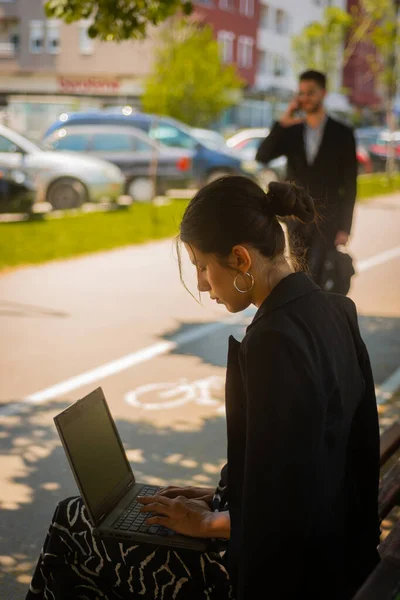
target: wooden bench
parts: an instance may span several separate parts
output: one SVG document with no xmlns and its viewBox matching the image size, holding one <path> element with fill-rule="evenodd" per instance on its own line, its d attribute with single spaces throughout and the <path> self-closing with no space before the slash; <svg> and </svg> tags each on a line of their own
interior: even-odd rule
<svg viewBox="0 0 400 600">
<path fill-rule="evenodd" d="M 381 557 L 381 561 L 352 600 L 400 600 L 400 521 L 397 521 L 387 538 L 380 544 L 378 549 Z M 394 507 L 400 505 L 400 457 L 381 478 L 379 492 L 379 515 L 380 519 L 386 518 Z M 380 460 L 381 468 L 386 467 L 388 462 L 400 447 L 400 423 L 395 423 L 381 436 L 380 451 Z"/>
<path fill-rule="evenodd" d="M 382 467 L 400 447 L 400 423 L 395 422 L 381 435 L 380 440 L 380 463 Z"/>
</svg>

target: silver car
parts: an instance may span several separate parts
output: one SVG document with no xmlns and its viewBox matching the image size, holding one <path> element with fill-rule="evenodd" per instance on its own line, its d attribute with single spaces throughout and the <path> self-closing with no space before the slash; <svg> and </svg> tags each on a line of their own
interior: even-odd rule
<svg viewBox="0 0 400 600">
<path fill-rule="evenodd" d="M 12 169 L 23 169 L 34 177 L 37 190 L 35 202 L 48 202 L 55 209 L 77 208 L 86 202 L 115 201 L 124 193 L 124 176 L 119 168 L 108 162 L 98 158 L 66 152 L 54 152 L 0 124 L 0 164 Z"/>
<path fill-rule="evenodd" d="M 269 134 L 270 130 L 266 128 L 249 128 L 241 131 L 228 138 L 226 142 L 227 146 L 235 153 L 240 156 L 243 160 L 256 165 L 255 158 L 257 151 L 261 143 Z M 273 160 L 267 165 L 260 165 L 258 162 L 258 167 L 254 167 L 258 179 L 260 184 L 266 187 L 270 181 L 284 181 L 286 176 L 287 162 L 286 157 L 282 156 Z"/>
</svg>

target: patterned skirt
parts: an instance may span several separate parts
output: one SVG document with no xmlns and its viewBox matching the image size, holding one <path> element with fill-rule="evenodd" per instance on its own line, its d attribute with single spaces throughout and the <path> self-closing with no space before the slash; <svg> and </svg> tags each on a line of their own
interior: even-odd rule
<svg viewBox="0 0 400 600">
<path fill-rule="evenodd" d="M 25 600 L 133 600 L 137 599 L 162 600 L 227 600 L 232 598 L 232 592 L 227 571 L 224 562 L 224 552 L 203 553 L 142 545 L 133 545 L 112 540 L 104 541 L 94 537 L 87 512 L 80 497 L 63 500 L 57 507 Z"/>
</svg>

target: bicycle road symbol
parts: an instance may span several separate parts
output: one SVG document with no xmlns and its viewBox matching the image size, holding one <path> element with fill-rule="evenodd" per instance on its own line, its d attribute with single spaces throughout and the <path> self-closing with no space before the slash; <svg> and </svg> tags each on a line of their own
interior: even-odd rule
<svg viewBox="0 0 400 600">
<path fill-rule="evenodd" d="M 189 381 L 186 377 L 175 382 L 163 383 L 152 383 L 141 386 L 132 391 L 129 391 L 125 396 L 125 402 L 130 405 L 143 410 L 159 410 L 176 408 L 187 404 L 191 402 L 203 406 L 211 406 L 215 407 L 218 414 L 225 414 L 225 405 L 224 401 L 225 393 L 225 381 L 223 377 L 219 376 L 211 376 L 206 378 Z"/>
</svg>

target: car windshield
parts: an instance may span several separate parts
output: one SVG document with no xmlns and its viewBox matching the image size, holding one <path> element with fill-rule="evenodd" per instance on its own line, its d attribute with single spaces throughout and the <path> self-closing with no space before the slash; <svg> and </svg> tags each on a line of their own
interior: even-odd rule
<svg viewBox="0 0 400 600">
<path fill-rule="evenodd" d="M 29 140 L 30 143 L 35 145 L 39 149 L 43 151 L 50 151 L 54 149 L 45 141 L 41 141 L 35 138 L 32 138 L 28 136 L 25 136 L 27 140 Z"/>
</svg>

